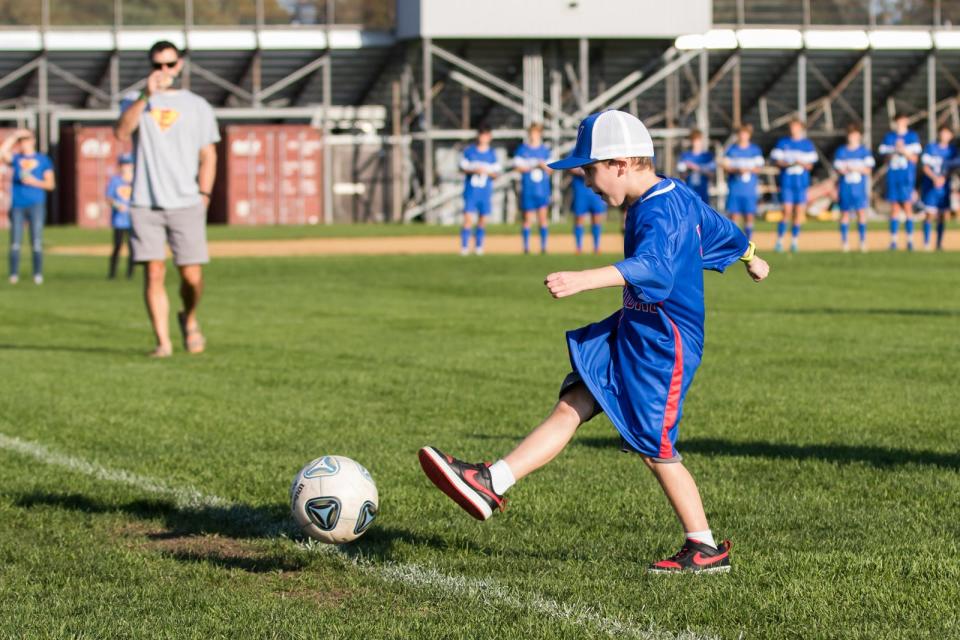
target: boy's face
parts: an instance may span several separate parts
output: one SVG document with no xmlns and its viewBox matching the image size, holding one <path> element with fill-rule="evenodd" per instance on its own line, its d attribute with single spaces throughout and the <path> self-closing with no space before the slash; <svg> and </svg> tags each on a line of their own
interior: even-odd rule
<svg viewBox="0 0 960 640">
<path fill-rule="evenodd" d="M 900 118 L 895 121 L 895 128 L 897 132 L 901 133 L 905 133 L 908 128 L 908 118 Z"/>
<path fill-rule="evenodd" d="M 490 145 L 492 140 L 492 132 L 480 132 L 477 137 L 478 144 L 485 147 Z"/>
<path fill-rule="evenodd" d="M 120 174 L 123 180 L 128 182 L 132 180 L 134 171 L 133 168 L 133 164 L 129 163 L 125 163 L 120 166 Z"/>
<path fill-rule="evenodd" d="M 623 178 L 626 174 L 626 164 L 619 161 L 599 161 L 583 167 L 585 183 L 589 188 L 600 195 L 608 205 L 618 207 L 622 205 L 626 197 L 626 182 Z"/>
<path fill-rule="evenodd" d="M 20 153 L 27 155 L 34 153 L 36 148 L 36 138 L 32 135 L 21 137 L 19 143 L 20 149 Z"/>
<path fill-rule="evenodd" d="M 804 128 L 802 124 L 798 122 L 791 122 L 790 127 L 790 131 L 791 137 L 795 139 L 799 139 L 803 137 L 804 133 Z"/>
<path fill-rule="evenodd" d="M 740 130 L 737 135 L 739 146 L 745 146 L 750 143 L 751 137 L 750 132 L 745 130 Z"/>
<path fill-rule="evenodd" d="M 861 133 L 857 131 L 848 132 L 847 139 L 848 145 L 852 147 L 856 147 L 860 146 L 862 139 Z"/>
<path fill-rule="evenodd" d="M 529 137 L 530 141 L 533 146 L 539 146 L 542 140 L 542 132 L 538 129 L 531 129 L 529 132 Z"/>
<path fill-rule="evenodd" d="M 703 138 L 699 136 L 691 137 L 691 147 L 694 152 L 700 152 L 703 148 Z"/>
<path fill-rule="evenodd" d="M 948 129 L 941 129 L 938 135 L 941 146 L 945 146 L 951 143 L 954 137 L 953 132 Z"/>
</svg>

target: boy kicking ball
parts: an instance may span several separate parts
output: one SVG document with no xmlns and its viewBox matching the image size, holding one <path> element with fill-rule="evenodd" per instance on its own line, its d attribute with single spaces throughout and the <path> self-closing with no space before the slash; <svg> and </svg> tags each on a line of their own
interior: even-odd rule
<svg viewBox="0 0 960 640">
<path fill-rule="evenodd" d="M 687 535 L 679 552 L 648 567 L 654 573 L 730 571 L 729 542 L 715 543 L 695 483 L 675 448 L 684 397 L 702 357 L 704 316 L 703 269 L 721 270 L 740 259 L 755 282 L 767 278 L 769 267 L 735 225 L 718 214 L 678 180 L 658 176 L 653 168 L 653 143 L 643 123 L 627 113 L 612 110 L 588 116 L 581 124 L 573 154 L 549 166 L 562 171 L 582 166 L 588 187 L 602 194 L 609 206 L 627 206 L 624 260 L 603 268 L 550 274 L 544 281 L 552 297 L 563 298 L 585 291 L 607 287 L 623 287 L 623 307 L 603 321 L 566 333 L 572 370 L 561 385 L 560 398 L 549 417 L 504 458 L 492 464 L 470 464 L 429 446 L 419 451 L 420 464 L 431 481 L 472 516 L 483 521 L 505 506 L 504 494 L 516 482 L 554 459 L 572 438 L 579 426 L 604 411 L 620 433 L 623 450 L 638 453 L 659 482 Z"/>
</svg>

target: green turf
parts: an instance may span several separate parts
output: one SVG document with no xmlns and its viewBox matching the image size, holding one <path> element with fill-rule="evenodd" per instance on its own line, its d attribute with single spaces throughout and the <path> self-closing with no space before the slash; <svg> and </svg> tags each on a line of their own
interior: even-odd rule
<svg viewBox="0 0 960 640">
<path fill-rule="evenodd" d="M 0 286 L 0 433 L 87 461 L 224 497 L 234 506 L 181 507 L 165 495 L 0 449 L 0 637 L 303 638 L 594 638 L 621 623 L 621 638 L 642 630 L 731 638 L 947 638 L 960 636 L 960 453 L 960 404 L 957 400 L 960 254 L 777 255 L 769 282 L 754 286 L 736 265 L 727 275 L 707 274 L 708 322 L 705 358 L 686 405 L 678 447 L 699 482 L 715 532 L 734 541 L 734 572 L 723 577 L 647 576 L 645 564 L 677 550 L 679 529 L 655 481 L 635 457 L 617 453 L 614 430 L 602 416 L 585 427 L 559 460 L 515 487 L 508 512 L 482 525 L 470 519 L 425 481 L 416 462 L 416 448 L 429 442 L 469 458 L 494 459 L 544 416 L 568 367 L 562 331 L 604 316 L 618 306 L 618 291 L 603 291 L 555 302 L 542 290 L 542 275 L 552 270 L 599 264 L 593 257 L 412 257 L 219 260 L 210 266 L 202 317 L 211 352 L 151 362 L 142 356 L 150 345 L 136 281 L 105 282 L 103 259 L 51 257 L 45 285 Z M 289 481 L 302 463 L 327 452 L 363 461 L 379 483 L 382 513 L 367 535 L 340 555 L 306 549 L 284 535 Z"/>
</svg>

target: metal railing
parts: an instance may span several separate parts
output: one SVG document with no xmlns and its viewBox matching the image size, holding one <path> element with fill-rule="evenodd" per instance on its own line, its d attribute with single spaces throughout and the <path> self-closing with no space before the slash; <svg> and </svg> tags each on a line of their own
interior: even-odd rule
<svg viewBox="0 0 960 640">
<path fill-rule="evenodd" d="M 913 27 L 940 27 L 957 25 L 960 21 L 960 3 L 956 0 L 713 0 L 713 23 L 717 25 L 734 25 L 742 27 L 784 25 L 797 26 L 820 25 L 846 25 L 864 27 L 908 26 Z"/>
</svg>

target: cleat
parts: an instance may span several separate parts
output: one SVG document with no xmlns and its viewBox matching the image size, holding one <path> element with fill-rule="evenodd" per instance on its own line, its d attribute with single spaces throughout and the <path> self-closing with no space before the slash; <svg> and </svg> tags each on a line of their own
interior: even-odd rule
<svg viewBox="0 0 960 640">
<path fill-rule="evenodd" d="M 9 275 L 9 284 L 14 285 L 18 284 L 19 280 L 19 276 L 15 275 L 11 275 L 10 277 Z"/>
<path fill-rule="evenodd" d="M 850 251 L 850 247 L 848 243 L 843 243 L 842 248 L 842 252 L 845 253 L 849 253 Z"/>
<path fill-rule="evenodd" d="M 866 244 L 862 244 L 860 247 L 860 252 L 863 253 L 868 253 L 868 248 Z"/>
<path fill-rule="evenodd" d="M 473 464 L 458 460 L 430 446 L 420 449 L 418 454 L 421 467 L 429 479 L 442 491 L 475 519 L 483 521 L 489 518 L 495 510 L 504 511 L 505 499 L 493 491 L 491 478 L 488 464 Z"/>
<path fill-rule="evenodd" d="M 465 248 L 461 248 L 460 253 L 461 256 L 469 256 L 470 252 L 469 248 L 463 247 Z"/>
<path fill-rule="evenodd" d="M 778 239 L 775 244 L 774 251 L 777 253 L 781 253 L 783 252 L 783 248 L 782 241 Z"/>
<path fill-rule="evenodd" d="M 482 247 L 477 247 L 475 250 L 475 255 L 480 256 L 484 255 L 484 248 Z"/>
<path fill-rule="evenodd" d="M 42 285 L 44 281 L 43 275 L 37 274 L 33 276 L 33 282 L 37 285 Z"/>
<path fill-rule="evenodd" d="M 691 539 L 686 539 L 684 544 L 680 551 L 669 558 L 652 564 L 648 567 L 648 572 L 658 574 L 693 573 L 725 573 L 731 570 L 729 553 L 732 545 L 729 540 L 722 541 L 718 549 Z"/>
<path fill-rule="evenodd" d="M 889 250 L 892 251 L 897 251 L 898 249 L 897 243 L 895 242 L 891 242 L 889 246 Z"/>
</svg>

